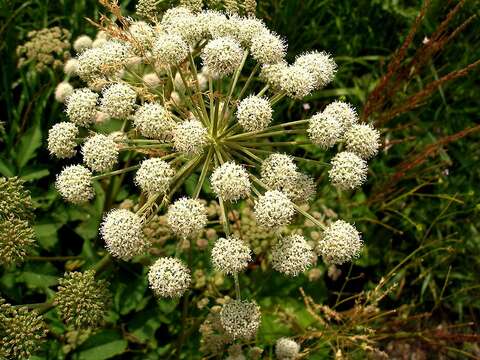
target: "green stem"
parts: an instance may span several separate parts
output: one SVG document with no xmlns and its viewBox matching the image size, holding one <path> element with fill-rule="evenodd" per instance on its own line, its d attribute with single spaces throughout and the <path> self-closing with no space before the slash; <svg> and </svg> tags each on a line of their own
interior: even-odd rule
<svg viewBox="0 0 480 360">
<path fill-rule="evenodd" d="M 140 167 L 140 165 L 135 165 L 126 168 L 110 172 L 100 175 L 94 176 L 93 175 L 92 180 L 98 180 L 121 174 L 139 169 Z"/>
<path fill-rule="evenodd" d="M 250 74 L 250 75 L 247 80 L 240 92 L 239 96 L 238 94 L 238 99 L 242 99 L 242 98 L 249 86 L 255 74 L 258 70 L 260 68 L 260 64 L 258 63 L 257 63 Z"/>
<path fill-rule="evenodd" d="M 199 195 L 207 174 L 213 154 L 213 150 L 211 146 L 209 149 L 204 163 L 202 169 L 199 179 L 194 192 L 194 199 L 198 198 Z"/>
<path fill-rule="evenodd" d="M 241 296 L 239 280 L 238 273 L 234 273 L 233 278 L 234 276 L 235 290 L 236 294 L 236 298 L 239 302 L 241 300 Z"/>
<path fill-rule="evenodd" d="M 264 95 L 269 88 L 269 85 L 265 85 L 257 95 L 258 96 L 260 97 Z"/>
</svg>

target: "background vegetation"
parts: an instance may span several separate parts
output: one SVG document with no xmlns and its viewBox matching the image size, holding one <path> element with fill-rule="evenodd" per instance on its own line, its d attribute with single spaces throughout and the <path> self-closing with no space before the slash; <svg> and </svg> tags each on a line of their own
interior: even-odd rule
<svg viewBox="0 0 480 360">
<path fill-rule="evenodd" d="M 285 103 L 281 113 L 287 120 L 305 118 L 336 98 L 345 98 L 361 109 L 364 120 L 373 121 L 381 131 L 385 144 L 379 156 L 372 161 L 368 185 L 350 195 L 341 195 L 326 187 L 312 206 L 321 212 L 338 213 L 357 224 L 367 244 L 361 256 L 353 265 L 341 266 L 335 274 L 320 263 L 315 273 L 288 282 L 278 275 L 263 279 L 261 266 L 250 270 L 247 293 L 255 293 L 265 313 L 257 344 L 262 347 L 266 358 L 272 356 L 273 344 L 278 337 L 295 335 L 302 344 L 305 358 L 317 359 L 333 357 L 360 358 L 382 356 L 378 349 L 396 358 L 479 358 L 480 274 L 480 169 L 478 80 L 479 72 L 475 66 L 480 58 L 479 2 L 433 1 L 427 9 L 420 1 L 384 0 L 339 1 L 335 0 L 260 0 L 257 15 L 265 19 L 270 27 L 288 39 L 290 57 L 310 48 L 332 51 L 339 65 L 339 72 L 333 85 L 296 105 Z M 73 38 L 84 33 L 94 35 L 94 30 L 84 18 L 98 18 L 102 10 L 95 0 L 1 0 L 0 5 L 1 97 L 0 174 L 5 177 L 18 176 L 25 180 L 35 203 L 37 247 L 30 260 L 15 269 L 0 270 L 0 292 L 12 304 L 40 304 L 52 295 L 64 271 L 90 267 L 101 257 L 94 250 L 105 197 L 100 195 L 91 206 L 82 209 L 67 205 L 60 199 L 53 187 L 55 176 L 65 164 L 50 158 L 46 149 L 46 135 L 49 128 L 64 117 L 61 104 L 54 101 L 53 92 L 64 74 L 53 70 L 38 73 L 33 64 L 17 68 L 16 47 L 24 42 L 29 31 L 58 25 L 69 30 Z M 49 340 L 35 358 L 56 359 L 163 358 L 172 352 L 172 340 L 179 331 L 179 314 L 174 301 L 156 301 L 147 287 L 144 270 L 140 263 L 112 265 L 105 273 L 114 297 L 106 326 L 99 332 L 73 342 L 54 310 L 46 313 L 51 325 Z M 182 358 L 198 358 L 199 335 L 196 330 L 183 347 Z M 113 202 L 118 203 L 129 196 L 130 188 L 124 184 Z M 72 256 L 68 261 L 41 261 L 52 256 Z M 121 1 L 127 12 L 135 9 L 132 1 Z M 197 308 L 192 316 L 204 316 L 205 312 Z M 331 314 L 314 304 L 328 305 Z M 316 168 L 307 168 L 313 176 Z"/>
</svg>

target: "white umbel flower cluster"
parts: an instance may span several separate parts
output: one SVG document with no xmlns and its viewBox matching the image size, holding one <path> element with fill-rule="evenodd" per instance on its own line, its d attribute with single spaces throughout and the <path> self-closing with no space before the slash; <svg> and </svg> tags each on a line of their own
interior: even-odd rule
<svg viewBox="0 0 480 360">
<path fill-rule="evenodd" d="M 347 150 L 356 154 L 362 158 L 367 160 L 371 158 L 377 154 L 380 143 L 380 136 L 379 132 L 370 125 L 360 124 L 355 124 L 346 132 L 345 137 L 345 142 Z"/>
<path fill-rule="evenodd" d="M 272 115 L 273 111 L 271 107 L 270 103 L 267 99 L 254 95 L 252 95 L 242 100 L 239 105 L 237 111 L 237 116 L 239 124 L 247 131 L 258 131 L 262 130 L 269 125 L 272 120 Z"/>
<path fill-rule="evenodd" d="M 78 53 L 80 53 L 87 49 L 91 48 L 92 46 L 93 40 L 87 35 L 81 35 L 74 41 L 73 46 L 74 50 Z"/>
<path fill-rule="evenodd" d="M 167 217 L 167 222 L 174 233 L 183 238 L 188 238 L 198 233 L 206 226 L 207 220 L 207 210 L 201 201 L 195 199 L 185 198 L 181 198 L 174 203 L 168 208 Z"/>
<path fill-rule="evenodd" d="M 214 192 L 225 201 L 236 201 L 248 197 L 250 193 L 250 188 L 251 184 L 249 179 L 249 175 L 243 166 L 230 162 L 226 162 L 216 169 L 211 176 L 211 183 Z"/>
<path fill-rule="evenodd" d="M 64 168 L 64 169 L 57 177 L 55 186 L 60 194 L 65 200 L 74 204 L 81 204 L 87 202 L 94 197 L 94 191 L 92 185 L 92 174 L 90 170 L 81 165 L 72 165 Z"/>
<path fill-rule="evenodd" d="M 125 84 L 121 83 L 117 83 L 109 86 L 103 91 L 102 97 L 100 105 L 100 110 L 108 115 L 113 118 L 126 118 L 132 112 L 136 99 L 136 92 L 129 86 Z"/>
<path fill-rule="evenodd" d="M 342 220 L 337 220 L 329 226 L 327 228 L 318 242 L 316 247 L 316 251 L 318 255 L 323 257 L 324 261 L 328 263 L 340 265 L 344 263 L 352 260 L 358 256 L 363 245 L 360 234 L 354 226 Z"/>
<path fill-rule="evenodd" d="M 142 191 L 150 195 L 155 194 L 164 194 L 168 189 L 173 176 L 174 176 L 174 171 L 170 165 L 165 161 L 159 158 L 152 158 L 143 161 L 139 169 L 136 174 L 135 179 L 136 184 L 140 187 Z"/>
<path fill-rule="evenodd" d="M 55 100 L 61 103 L 64 103 L 69 96 L 73 94 L 74 90 L 73 86 L 69 83 L 65 81 L 58 84 L 55 90 Z"/>
<path fill-rule="evenodd" d="M 220 319 L 222 326 L 227 333 L 235 339 L 248 340 L 254 337 L 256 334 L 260 325 L 261 315 L 259 306 L 254 302 L 235 300 L 233 300 L 225 304 L 224 304 L 220 313 Z"/>
<path fill-rule="evenodd" d="M 315 89 L 320 89 L 329 84 L 334 78 L 335 74 L 337 70 L 337 66 L 335 62 L 330 55 L 325 52 L 319 52 L 315 51 L 314 52 L 310 52 L 301 55 L 296 59 L 295 64 L 306 69 L 313 76 Z"/>
<path fill-rule="evenodd" d="M 306 271 L 310 267 L 311 267 L 315 259 L 315 254 L 312 247 L 308 243 L 304 237 L 300 235 L 292 235 L 287 237 L 279 239 L 279 240 L 272 250 L 272 267 L 276 270 L 288 276 L 295 276 Z"/>
<path fill-rule="evenodd" d="M 56 124 L 49 130 L 48 137 L 48 149 L 51 154 L 61 159 L 73 157 L 76 153 L 75 146 L 76 148 L 76 138 L 78 135 L 78 129 L 75 124 L 67 122 L 63 122 Z"/>
<path fill-rule="evenodd" d="M 103 172 L 110 171 L 116 165 L 119 152 L 117 145 L 111 137 L 101 134 L 97 134 L 87 139 L 82 148 L 82 153 L 84 162 L 92 171 Z"/>
<path fill-rule="evenodd" d="M 189 287 L 191 282 L 191 277 L 190 270 L 185 266 L 181 260 L 171 257 L 165 257 L 157 260 L 150 268 L 148 274 L 148 280 L 151 288 L 156 296 L 171 298 L 177 298 L 182 296 Z"/>
<path fill-rule="evenodd" d="M 355 109 L 351 104 L 340 101 L 335 101 L 326 106 L 323 112 L 325 115 L 329 115 L 339 121 L 344 130 L 348 129 L 358 122 L 358 115 Z"/>
<path fill-rule="evenodd" d="M 314 79 L 311 73 L 305 68 L 296 64 L 281 68 L 280 77 L 278 80 L 280 88 L 283 91 L 290 97 L 294 99 L 301 99 L 305 97 L 311 93 L 314 89 Z"/>
<path fill-rule="evenodd" d="M 321 112 L 316 114 L 311 118 L 309 122 L 309 126 L 307 130 L 309 136 L 313 143 L 319 145 L 322 149 L 326 149 L 330 148 L 339 142 L 342 138 L 344 129 L 342 124 L 334 117 L 330 115 Z"/>
<path fill-rule="evenodd" d="M 291 339 L 287 338 L 281 338 L 276 341 L 275 348 L 275 354 L 278 360 L 294 360 L 299 358 L 300 346 L 298 343 Z"/>
<path fill-rule="evenodd" d="M 173 140 L 174 148 L 178 151 L 190 155 L 197 155 L 202 153 L 204 148 L 208 142 L 208 133 L 207 129 L 203 126 L 201 122 L 195 119 L 184 121 L 184 122 L 176 125 L 172 131 L 173 135 Z"/>
<path fill-rule="evenodd" d="M 176 124 L 172 118 L 171 113 L 160 104 L 156 103 L 146 103 L 139 107 L 134 116 L 134 124 L 140 133 L 147 138 L 157 139 L 161 140 L 171 137 L 171 133 Z"/>
<path fill-rule="evenodd" d="M 252 38 L 250 48 L 253 58 L 262 64 L 275 64 L 283 60 L 286 54 L 286 43 L 277 35 L 267 30 L 264 30 L 257 35 Z"/>
<path fill-rule="evenodd" d="M 162 34 L 156 38 L 152 51 L 153 54 L 160 64 L 167 66 L 170 65 L 176 65 L 180 63 L 188 57 L 189 49 L 187 43 L 183 40 L 181 36 L 176 34 Z"/>
<path fill-rule="evenodd" d="M 334 186 L 342 190 L 352 190 L 361 186 L 366 181 L 368 168 L 366 161 L 361 158 L 352 152 L 345 151 L 337 154 L 331 161 L 332 168 L 329 171 L 330 180 Z"/>
<path fill-rule="evenodd" d="M 105 242 L 108 252 L 115 257 L 127 261 L 133 257 L 141 254 L 147 250 L 150 245 L 142 230 L 143 225 L 141 217 L 131 211 L 124 209 L 114 209 L 107 214 L 104 219 L 101 226 L 100 231 Z"/>
<path fill-rule="evenodd" d="M 76 89 L 66 100 L 66 113 L 70 120 L 74 123 L 80 126 L 86 126 L 90 124 L 95 121 L 96 114 L 97 112 L 96 107 L 98 99 L 98 95 L 92 91 L 86 88 L 82 88 L 80 89 Z"/>
<path fill-rule="evenodd" d="M 233 236 L 225 238 L 220 238 L 216 241 L 211 254 L 211 260 L 215 270 L 223 273 L 232 275 L 240 272 L 246 269 L 251 259 L 251 251 L 248 246 L 244 244 L 241 240 Z"/>
<path fill-rule="evenodd" d="M 225 37 L 221 37 L 212 40 L 206 45 L 202 52 L 202 56 L 203 64 L 208 67 L 209 71 L 214 73 L 221 77 L 232 74 L 241 63 L 243 55 L 243 51 L 239 43 L 231 38 Z"/>
<path fill-rule="evenodd" d="M 295 211 L 293 204 L 286 194 L 276 190 L 268 191 L 257 199 L 254 206 L 254 212 L 256 221 L 261 227 L 273 229 L 290 224 Z"/>
</svg>

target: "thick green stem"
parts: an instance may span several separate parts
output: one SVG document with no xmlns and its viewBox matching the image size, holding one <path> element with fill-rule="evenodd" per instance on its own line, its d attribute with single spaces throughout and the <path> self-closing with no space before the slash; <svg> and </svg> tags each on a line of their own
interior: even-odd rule
<svg viewBox="0 0 480 360">
<path fill-rule="evenodd" d="M 102 179 L 107 178 L 121 174 L 136 170 L 140 168 L 140 165 L 135 165 L 126 168 L 110 172 L 100 175 L 94 176 L 93 175 L 92 180 L 98 180 Z"/>
</svg>

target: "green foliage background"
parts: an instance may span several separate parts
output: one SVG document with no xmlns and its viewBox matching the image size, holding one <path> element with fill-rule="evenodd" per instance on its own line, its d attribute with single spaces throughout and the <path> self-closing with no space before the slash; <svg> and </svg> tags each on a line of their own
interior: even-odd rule
<svg viewBox="0 0 480 360">
<path fill-rule="evenodd" d="M 442 138 L 478 124 L 480 107 L 478 97 L 479 72 L 474 70 L 466 77 L 444 84 L 416 109 L 397 117 L 383 126 L 381 135 L 391 144 L 372 161 L 368 185 L 352 195 L 340 195 L 327 186 L 321 187 L 320 200 L 313 205 L 319 209 L 328 208 L 355 222 L 363 233 L 367 247 L 353 267 L 343 266 L 341 278 L 335 282 L 329 280 L 323 265 L 319 265 L 323 275 L 319 281 L 309 282 L 304 275 L 291 282 L 275 275 L 265 281 L 260 270 L 251 271 L 247 294 L 254 293 L 265 312 L 258 344 L 266 348 L 266 357 L 272 355 L 272 345 L 279 336 L 292 334 L 292 327 L 277 322 L 276 312 L 279 307 L 295 316 L 302 333 L 313 323 L 305 309 L 298 290 L 300 286 L 319 303 L 333 305 L 347 273 L 357 280 L 349 281 L 344 290 L 348 294 L 370 289 L 388 272 L 416 250 L 391 280 L 399 285 L 380 305 L 385 309 L 396 309 L 408 304 L 408 313 L 430 313 L 428 317 L 412 325 L 411 331 L 432 328 L 440 324 L 477 323 L 464 331 L 474 333 L 479 331 L 480 299 L 478 276 L 480 272 L 479 196 L 480 172 L 480 136 L 475 133 L 441 147 L 435 155 L 402 176 L 399 182 L 389 183 L 399 164 L 412 159 L 426 147 Z M 94 250 L 98 243 L 97 231 L 105 201 L 103 190 L 99 188 L 93 205 L 81 209 L 66 205 L 52 188 L 55 176 L 65 164 L 50 158 L 46 150 L 46 133 L 51 126 L 65 117 L 60 104 L 54 101 L 53 92 L 63 75 L 53 71 L 38 73 L 31 67 L 17 68 L 16 47 L 24 41 L 28 31 L 58 25 L 70 30 L 74 37 L 86 33 L 91 35 L 95 32 L 84 18 L 98 18 L 101 8 L 94 0 L 25 1 L 0 0 L 1 111 L 0 175 L 8 177 L 17 175 L 26 180 L 36 206 L 37 256 L 82 256 L 86 262 L 28 262 L 12 271 L 0 271 L 1 294 L 13 304 L 42 302 L 53 294 L 58 279 L 68 267 L 89 267 L 101 258 Z M 284 103 L 278 111 L 287 120 L 305 118 L 335 98 L 346 98 L 360 108 L 385 72 L 385 65 L 404 39 L 421 7 L 420 1 L 382 0 L 339 1 L 335 0 L 261 0 L 258 13 L 272 28 L 287 39 L 289 44 L 289 60 L 302 51 L 315 49 L 332 51 L 339 65 L 339 71 L 334 84 L 305 100 L 310 109 L 300 104 Z M 144 267 L 138 264 L 117 264 L 107 272 L 114 295 L 108 326 L 88 339 L 70 355 L 72 359 L 141 358 L 163 358 L 178 328 L 178 313 L 175 302 L 154 300 L 147 286 Z M 398 101 L 451 71 L 462 68 L 480 58 L 480 24 L 477 18 L 436 56 L 422 74 L 411 79 L 391 101 Z M 48 312 L 53 336 L 37 358 L 59 359 L 64 357 L 61 347 L 65 344 L 64 327 L 54 312 Z M 417 46 L 436 28 L 451 4 L 438 0 L 434 1 L 414 41 Z M 480 5 L 474 1 L 469 1 L 454 22 L 457 26 L 470 15 L 479 15 Z M 184 349 L 183 358 L 198 358 L 198 336 L 193 335 Z M 332 355 L 327 345 L 321 343 L 308 358 L 324 358 Z M 132 188 L 125 184 L 114 201 L 118 202 L 128 197 Z M 462 358 L 467 355 L 445 349 L 447 356 Z M 121 1 L 126 11 L 134 9 L 134 2 Z M 376 199 L 384 190 L 392 190 L 388 197 Z M 452 348 L 471 350 L 456 342 Z M 353 351 L 351 356 L 361 358 L 363 353 Z M 318 170 L 311 167 L 306 169 L 314 175 Z M 344 310 L 353 304 L 347 302 Z M 316 151 L 306 147 L 303 151 Z"/>
</svg>

